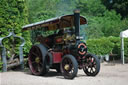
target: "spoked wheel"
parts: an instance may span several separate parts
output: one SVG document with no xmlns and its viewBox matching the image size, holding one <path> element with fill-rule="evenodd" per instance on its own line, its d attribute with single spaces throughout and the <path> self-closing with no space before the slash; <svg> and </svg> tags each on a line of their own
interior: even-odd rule
<svg viewBox="0 0 128 85">
<path fill-rule="evenodd" d="M 85 65 L 83 69 L 85 73 L 89 76 L 95 76 L 99 73 L 100 69 L 100 62 L 97 56 L 91 54 L 87 54 L 86 56 L 86 60 Z"/>
<path fill-rule="evenodd" d="M 28 61 L 30 69 L 32 73 L 33 74 L 39 76 L 40 75 L 44 75 L 46 72 L 46 67 L 45 62 L 44 64 L 42 57 L 43 59 L 42 55 L 42 51 L 40 47 L 38 46 L 40 45 L 36 45 L 32 46 L 32 48 L 30 49 L 29 56 L 29 60 Z"/>
<path fill-rule="evenodd" d="M 61 65 L 61 71 L 64 77 L 64 78 L 68 79 L 72 79 L 77 75 L 78 69 L 78 64 L 74 56 L 70 55 L 65 55 L 62 60 Z"/>
</svg>

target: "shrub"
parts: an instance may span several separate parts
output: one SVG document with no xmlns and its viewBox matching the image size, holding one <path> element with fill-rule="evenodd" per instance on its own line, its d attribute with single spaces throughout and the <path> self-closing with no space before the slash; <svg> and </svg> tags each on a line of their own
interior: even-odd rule
<svg viewBox="0 0 128 85">
<path fill-rule="evenodd" d="M 124 41 L 124 54 L 125 58 L 127 58 L 128 60 L 128 38 L 125 38 Z"/>
<path fill-rule="evenodd" d="M 88 51 L 97 55 L 102 55 L 111 53 L 114 46 L 115 45 L 106 38 L 104 36 L 103 38 L 97 39 L 91 39 L 87 40 Z"/>
<path fill-rule="evenodd" d="M 108 37 L 109 41 L 113 43 L 114 45 L 114 49 L 113 47 L 112 53 L 118 54 L 117 53 L 119 52 L 120 48 L 121 43 L 120 45 L 121 42 L 119 37 L 114 37 L 110 36 L 112 37 Z"/>
<path fill-rule="evenodd" d="M 91 39 L 87 40 L 88 51 L 97 55 L 101 55 L 112 54 L 116 54 L 117 55 L 116 58 L 113 59 L 119 59 L 121 55 L 121 41 L 120 37 L 115 37 L 109 36 L 111 37 L 105 37 L 97 39 Z M 128 40 L 126 37 L 124 40 L 124 52 L 125 58 L 127 58 L 128 60 Z"/>
<path fill-rule="evenodd" d="M 121 53 L 121 42 L 120 37 L 115 37 L 112 36 L 108 37 L 108 40 L 114 44 L 114 46 L 111 54 L 114 55 L 115 54 L 117 56 L 114 56 L 114 59 L 120 59 Z"/>
<path fill-rule="evenodd" d="M 122 57 L 120 57 L 121 55 L 121 41 L 120 37 L 108 37 L 109 40 L 113 43 L 114 43 L 114 47 L 112 51 L 113 54 L 118 54 L 118 57 L 117 55 L 118 59 Z M 128 58 L 128 38 L 124 38 L 124 54 L 125 58 Z"/>
</svg>

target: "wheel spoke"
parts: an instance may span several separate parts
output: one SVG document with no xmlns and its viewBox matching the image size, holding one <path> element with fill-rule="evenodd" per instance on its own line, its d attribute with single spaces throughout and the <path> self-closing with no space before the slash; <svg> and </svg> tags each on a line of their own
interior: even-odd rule
<svg viewBox="0 0 128 85">
<path fill-rule="evenodd" d="M 97 69 L 93 67 L 93 71 L 95 72 L 96 70 Z"/>
<path fill-rule="evenodd" d="M 30 63 L 32 63 L 33 64 L 37 62 L 34 61 Z"/>
<path fill-rule="evenodd" d="M 96 65 L 96 62 L 94 60 L 93 65 Z"/>
<path fill-rule="evenodd" d="M 68 60 L 68 64 L 72 64 L 72 62 L 69 58 Z"/>
<path fill-rule="evenodd" d="M 67 59 L 65 59 L 65 63 L 68 64 L 69 64 L 69 60 Z"/>
<path fill-rule="evenodd" d="M 38 64 L 37 67 L 38 72 L 42 71 L 41 70 L 40 64 Z"/>
<path fill-rule="evenodd" d="M 37 57 L 39 56 L 34 52 L 31 53 Z"/>
<path fill-rule="evenodd" d="M 90 70 L 93 74 L 93 70 L 91 66 Z"/>
<path fill-rule="evenodd" d="M 91 70 L 91 68 L 88 68 L 88 72 L 92 71 Z"/>
<path fill-rule="evenodd" d="M 71 71 L 72 74 L 74 69 L 74 68 L 72 68 Z"/>
<path fill-rule="evenodd" d="M 36 53 L 39 54 L 39 57 L 41 53 L 40 52 L 39 48 L 35 47 L 36 49 Z"/>
</svg>

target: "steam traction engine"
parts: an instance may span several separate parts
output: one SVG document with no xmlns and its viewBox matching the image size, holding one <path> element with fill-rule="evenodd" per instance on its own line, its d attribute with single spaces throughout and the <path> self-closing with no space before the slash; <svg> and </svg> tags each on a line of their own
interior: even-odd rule
<svg viewBox="0 0 128 85">
<path fill-rule="evenodd" d="M 79 36 L 80 30 L 80 25 L 87 24 L 87 19 L 82 16 L 80 16 L 79 11 L 80 10 L 75 10 L 73 15 L 67 15 L 56 18 L 43 21 L 32 24 L 27 25 L 23 27 L 23 30 L 31 30 L 41 28 L 46 30 L 44 31 L 58 30 L 55 33 L 46 37 L 45 37 L 41 35 L 37 37 L 37 41 L 41 43 L 40 44 L 36 44 L 32 46 L 29 53 L 29 57 L 28 61 L 31 72 L 35 75 L 46 75 L 44 74 L 48 73 L 49 69 L 55 69 L 58 71 L 56 72 L 61 72 L 65 79 L 72 79 L 77 75 L 78 69 L 83 69 L 84 72 L 89 76 L 95 76 L 99 73 L 100 67 L 100 63 L 97 57 L 97 56 L 94 55 L 87 52 L 87 47 L 85 42 L 81 41 L 83 39 Z"/>
</svg>

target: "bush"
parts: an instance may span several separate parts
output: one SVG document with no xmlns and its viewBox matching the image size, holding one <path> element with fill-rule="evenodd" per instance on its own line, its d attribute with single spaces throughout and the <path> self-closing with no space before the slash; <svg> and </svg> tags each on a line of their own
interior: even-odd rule
<svg viewBox="0 0 128 85">
<path fill-rule="evenodd" d="M 107 38 L 107 39 L 114 44 L 114 45 L 112 52 L 114 54 L 118 54 L 120 52 L 121 42 L 120 37 L 111 37 L 113 36 Z"/>
<path fill-rule="evenodd" d="M 127 60 L 128 60 L 128 38 L 125 38 L 124 41 L 124 55 Z"/>
<path fill-rule="evenodd" d="M 115 60 L 116 59 L 120 59 L 121 57 L 120 58 L 121 54 L 121 42 L 120 37 L 114 37 L 110 36 L 109 38 L 108 36 L 108 40 L 114 44 L 114 46 L 111 54 L 113 55 L 117 55 L 115 56 L 113 56 Z M 112 57 L 111 55 L 110 57 Z"/>
<path fill-rule="evenodd" d="M 113 44 L 114 42 L 114 47 L 112 51 L 113 54 L 118 54 L 118 57 L 117 55 L 118 59 L 122 57 L 120 57 L 121 55 L 121 41 L 120 37 L 110 37 L 108 38 Z M 124 54 L 125 58 L 128 58 L 128 38 L 124 38 Z"/>
<path fill-rule="evenodd" d="M 112 37 L 105 37 L 98 39 L 91 39 L 87 40 L 88 51 L 97 55 L 101 55 L 112 54 L 116 54 L 117 55 L 116 58 L 113 59 L 117 59 L 121 58 L 121 41 L 120 37 L 114 37 L 110 36 Z M 128 60 L 128 40 L 126 37 L 124 40 L 124 52 L 125 58 L 127 58 Z"/>
<path fill-rule="evenodd" d="M 104 36 L 103 38 L 97 39 L 91 39 L 87 40 L 88 51 L 97 55 L 101 55 L 110 54 L 112 51 L 114 46 L 115 45 L 106 38 Z"/>
</svg>

